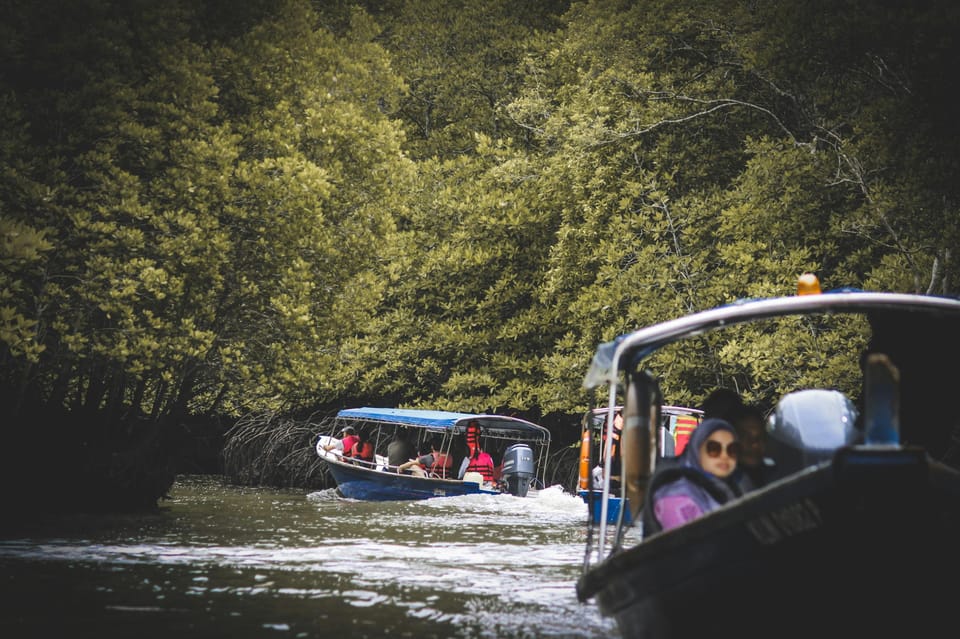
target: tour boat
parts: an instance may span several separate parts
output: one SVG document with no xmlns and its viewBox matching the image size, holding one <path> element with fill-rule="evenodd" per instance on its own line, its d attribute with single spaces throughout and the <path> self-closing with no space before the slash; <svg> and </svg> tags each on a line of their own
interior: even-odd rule
<svg viewBox="0 0 960 639">
<path fill-rule="evenodd" d="M 480 414 L 418 409 L 364 407 L 340 410 L 332 421 L 332 427 L 328 433 L 319 437 L 316 446 L 317 452 L 336 482 L 337 491 L 346 498 L 374 501 L 409 500 L 473 494 L 509 494 L 521 497 L 544 486 L 551 435 L 545 427 L 517 417 L 491 414 Z M 414 451 L 429 453 L 431 440 L 440 441 L 440 452 L 451 460 L 450 468 L 435 471 L 424 476 L 398 471 L 398 465 L 388 464 L 387 447 L 397 432 L 404 433 Z M 463 459 L 467 454 L 466 434 L 471 425 L 479 429 L 479 446 L 493 458 L 496 469 L 494 481 L 486 481 L 475 473 L 459 474 Z M 376 451 L 374 460 L 369 462 L 344 456 L 336 447 L 326 450 L 346 427 L 365 432 Z"/>
<path fill-rule="evenodd" d="M 594 601 L 603 615 L 614 617 L 623 638 L 718 636 L 758 637 L 867 636 L 934 636 L 954 626 L 952 583 L 960 563 L 960 420 L 948 401 L 960 386 L 960 299 L 845 289 L 821 292 L 815 277 L 803 276 L 797 295 L 741 301 L 648 326 L 599 346 L 583 385 L 607 390 L 607 411 L 622 403 L 625 426 L 621 436 L 624 488 L 634 524 L 589 523 L 583 570 L 575 588 L 581 602 Z M 649 356 L 676 342 L 719 338 L 735 327 L 764 328 L 747 334 L 782 345 L 785 339 L 819 340 L 835 321 L 862 322 L 862 345 L 850 353 L 849 370 L 859 371 L 852 387 L 861 389 L 853 414 L 836 401 L 837 389 L 797 388 L 783 394 L 767 422 L 768 453 L 778 468 L 773 481 L 685 524 L 666 530 L 644 530 L 647 484 L 656 465 L 657 432 L 663 413 L 659 380 L 647 369 Z M 783 367 L 767 367 L 773 376 Z M 603 484 L 601 499 L 611 491 Z"/>
</svg>

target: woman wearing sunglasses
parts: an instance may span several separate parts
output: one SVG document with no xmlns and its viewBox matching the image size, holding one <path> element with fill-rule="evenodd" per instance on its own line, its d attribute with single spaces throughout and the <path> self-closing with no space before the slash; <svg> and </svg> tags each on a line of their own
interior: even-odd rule
<svg viewBox="0 0 960 639">
<path fill-rule="evenodd" d="M 729 422 L 718 418 L 711 418 L 703 421 L 693 432 L 682 454 L 673 461 L 664 460 L 659 463 L 647 489 L 652 498 L 644 508 L 643 519 L 645 536 L 676 527 L 714 510 L 731 499 L 740 495 L 740 491 L 728 480 L 736 468 L 740 447 L 734 428 Z"/>
</svg>

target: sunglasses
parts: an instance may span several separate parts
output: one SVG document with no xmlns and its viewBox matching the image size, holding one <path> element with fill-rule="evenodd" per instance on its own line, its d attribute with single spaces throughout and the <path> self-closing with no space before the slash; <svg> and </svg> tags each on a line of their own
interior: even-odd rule
<svg viewBox="0 0 960 639">
<path fill-rule="evenodd" d="M 708 456 L 712 458 L 716 458 L 719 457 L 724 448 L 723 444 L 714 440 L 707 440 L 705 444 L 705 450 Z M 736 460 L 741 449 L 739 442 L 731 442 L 726 447 L 726 453 L 729 458 Z"/>
</svg>

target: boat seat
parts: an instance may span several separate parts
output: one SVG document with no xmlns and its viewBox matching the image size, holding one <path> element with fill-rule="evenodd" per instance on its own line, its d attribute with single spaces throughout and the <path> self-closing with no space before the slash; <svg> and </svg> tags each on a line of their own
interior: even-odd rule
<svg viewBox="0 0 960 639">
<path fill-rule="evenodd" d="M 478 484 L 482 486 L 484 482 L 482 474 L 478 472 L 473 471 L 469 472 L 466 472 L 463 477 L 463 482 L 473 482 Z"/>
</svg>

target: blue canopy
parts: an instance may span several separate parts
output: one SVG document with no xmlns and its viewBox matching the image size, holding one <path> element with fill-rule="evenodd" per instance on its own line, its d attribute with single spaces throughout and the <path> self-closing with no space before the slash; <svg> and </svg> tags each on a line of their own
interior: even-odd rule
<svg viewBox="0 0 960 639">
<path fill-rule="evenodd" d="M 421 428 L 439 431 L 448 431 L 454 434 L 465 433 L 468 422 L 476 421 L 486 436 L 530 439 L 549 442 L 550 434 L 546 428 L 519 418 L 500 415 L 464 413 L 457 412 L 417 409 L 363 407 L 340 410 L 337 415 L 337 420 L 371 422 Z"/>
</svg>

